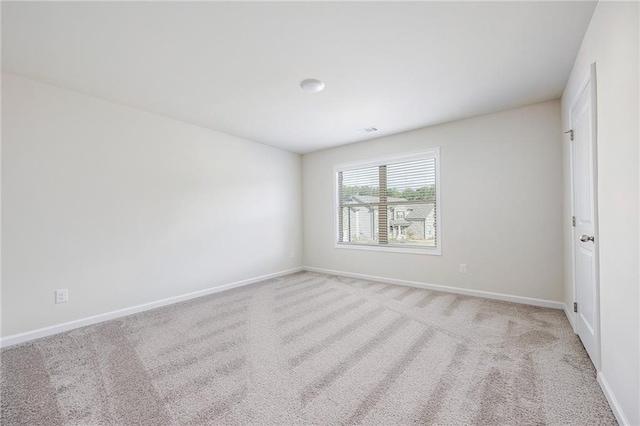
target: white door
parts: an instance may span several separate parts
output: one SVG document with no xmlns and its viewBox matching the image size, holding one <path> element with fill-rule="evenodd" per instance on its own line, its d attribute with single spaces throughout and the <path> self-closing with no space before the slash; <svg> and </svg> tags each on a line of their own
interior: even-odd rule
<svg viewBox="0 0 640 426">
<path fill-rule="evenodd" d="M 595 63 L 588 77 L 578 94 L 571 108 L 573 171 L 574 218 L 575 288 L 575 300 L 577 304 L 576 331 L 596 368 L 599 369 L 599 297 L 598 274 L 598 241 L 596 233 L 597 229 L 596 155 Z"/>
</svg>

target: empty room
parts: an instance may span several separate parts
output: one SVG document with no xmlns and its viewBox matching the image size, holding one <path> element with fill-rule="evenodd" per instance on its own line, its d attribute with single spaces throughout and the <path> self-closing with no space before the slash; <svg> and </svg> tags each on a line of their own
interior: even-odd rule
<svg viewBox="0 0 640 426">
<path fill-rule="evenodd" d="M 6 425 L 640 425 L 640 3 L 633 1 L 373 2 L 181 1 L 1 1 L 1 249 L 0 424 Z"/>
</svg>

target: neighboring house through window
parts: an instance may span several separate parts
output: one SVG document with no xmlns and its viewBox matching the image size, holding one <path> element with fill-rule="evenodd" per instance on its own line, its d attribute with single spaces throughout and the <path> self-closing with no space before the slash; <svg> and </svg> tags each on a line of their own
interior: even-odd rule
<svg viewBox="0 0 640 426">
<path fill-rule="evenodd" d="M 335 165 L 336 187 L 336 247 L 381 250 L 406 251 L 433 254 L 440 254 L 439 209 L 439 149 L 435 148 L 418 153 L 398 155 L 358 162 Z"/>
</svg>

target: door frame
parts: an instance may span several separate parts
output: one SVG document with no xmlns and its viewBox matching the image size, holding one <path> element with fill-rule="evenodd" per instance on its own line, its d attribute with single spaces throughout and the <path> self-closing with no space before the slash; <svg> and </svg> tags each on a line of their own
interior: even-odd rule
<svg viewBox="0 0 640 426">
<path fill-rule="evenodd" d="M 597 135 L 597 95 L 596 62 L 590 64 L 589 72 L 572 100 L 569 111 L 570 129 L 574 128 L 572 112 L 586 88 L 590 83 L 590 98 L 591 102 L 593 154 L 592 159 L 593 180 L 594 224 L 594 236 L 595 278 L 596 304 L 595 308 L 596 324 L 595 334 L 596 338 L 596 359 L 591 359 L 597 372 L 601 372 L 601 337 L 600 314 L 600 284 L 599 273 L 600 269 L 599 246 L 598 186 L 597 149 L 598 144 Z M 577 238 L 576 227 L 572 226 L 571 233 L 572 273 L 573 301 L 576 302 L 578 292 L 576 276 L 576 246 Z M 574 174 L 575 166 L 574 161 L 575 157 L 574 153 L 575 143 L 570 139 L 570 166 L 571 210 L 572 216 L 575 216 L 575 189 Z M 577 335 L 578 319 L 576 313 L 571 309 L 574 331 Z"/>
</svg>

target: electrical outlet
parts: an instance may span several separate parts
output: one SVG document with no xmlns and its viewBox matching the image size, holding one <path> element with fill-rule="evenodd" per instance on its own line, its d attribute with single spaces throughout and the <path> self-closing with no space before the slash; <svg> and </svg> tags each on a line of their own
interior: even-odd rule
<svg viewBox="0 0 640 426">
<path fill-rule="evenodd" d="M 68 302 L 69 298 L 68 297 L 68 289 L 61 289 L 55 291 L 55 303 L 61 303 Z"/>
<path fill-rule="evenodd" d="M 460 264 L 459 267 L 459 273 L 462 274 L 467 274 L 467 265 L 465 264 Z"/>
</svg>

